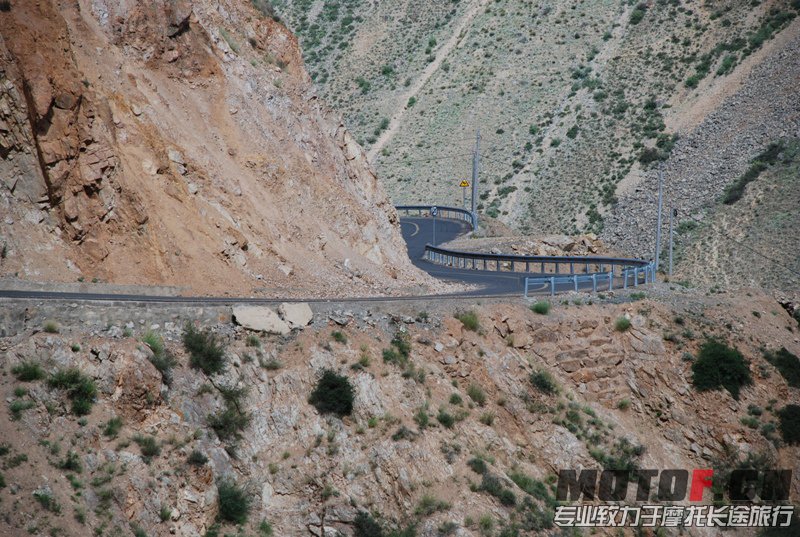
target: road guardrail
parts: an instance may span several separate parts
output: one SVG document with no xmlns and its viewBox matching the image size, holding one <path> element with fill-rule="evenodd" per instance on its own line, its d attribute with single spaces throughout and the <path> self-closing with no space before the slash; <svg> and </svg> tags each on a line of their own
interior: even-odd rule
<svg viewBox="0 0 800 537">
<path fill-rule="evenodd" d="M 441 218 L 466 221 L 473 230 L 474 228 L 473 216 L 471 212 L 462 208 L 433 205 L 399 205 L 394 208 L 399 212 L 403 212 L 409 215 L 421 216 L 425 216 L 430 214 L 432 208 L 436 206 L 437 212 L 436 218 Z"/>
</svg>

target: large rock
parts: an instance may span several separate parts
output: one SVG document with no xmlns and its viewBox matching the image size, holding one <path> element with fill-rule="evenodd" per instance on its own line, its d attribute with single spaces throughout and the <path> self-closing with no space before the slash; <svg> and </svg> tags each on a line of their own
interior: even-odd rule
<svg viewBox="0 0 800 537">
<path fill-rule="evenodd" d="M 273 334 L 286 335 L 290 333 L 291 329 L 288 323 L 281 319 L 274 311 L 267 307 L 261 306 L 235 306 L 233 309 L 233 316 L 236 323 L 250 330 L 265 332 Z"/>
<path fill-rule="evenodd" d="M 302 328 L 310 324 L 313 319 L 313 313 L 308 303 L 281 303 L 278 309 L 278 311 L 283 320 L 289 324 L 291 328 L 297 327 Z"/>
</svg>

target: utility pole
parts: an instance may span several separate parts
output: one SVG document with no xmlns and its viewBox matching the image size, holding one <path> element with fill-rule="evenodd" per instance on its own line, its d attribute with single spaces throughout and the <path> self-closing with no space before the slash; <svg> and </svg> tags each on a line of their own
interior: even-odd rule
<svg viewBox="0 0 800 537">
<path fill-rule="evenodd" d="M 655 260 L 655 271 L 657 272 L 659 268 L 661 241 L 662 214 L 663 200 L 663 162 L 659 162 L 658 181 L 658 211 L 657 222 L 656 237 Z"/>
<path fill-rule="evenodd" d="M 673 220 L 677 215 L 677 209 L 671 207 L 670 211 L 669 232 L 669 270 L 668 274 L 671 280 L 673 268 Z"/>
<path fill-rule="evenodd" d="M 478 225 L 477 210 L 478 184 L 478 180 L 480 141 L 481 140 L 480 129 L 477 130 L 475 147 L 473 155 L 472 186 L 471 207 L 472 219 L 473 217 L 474 230 L 477 230 Z"/>
</svg>

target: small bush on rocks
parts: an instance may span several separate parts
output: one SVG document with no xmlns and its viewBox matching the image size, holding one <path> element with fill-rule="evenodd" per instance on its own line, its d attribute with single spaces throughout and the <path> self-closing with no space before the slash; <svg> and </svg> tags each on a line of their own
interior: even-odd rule
<svg viewBox="0 0 800 537">
<path fill-rule="evenodd" d="M 309 401 L 321 414 L 330 413 L 342 416 L 348 415 L 352 412 L 355 394 L 354 389 L 349 380 L 346 376 L 340 375 L 331 370 L 325 370 L 322 374 L 317 384 L 310 397 Z"/>
</svg>

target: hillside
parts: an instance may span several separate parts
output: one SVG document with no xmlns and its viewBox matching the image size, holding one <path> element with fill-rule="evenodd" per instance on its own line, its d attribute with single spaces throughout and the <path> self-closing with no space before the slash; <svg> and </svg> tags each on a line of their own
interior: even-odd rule
<svg viewBox="0 0 800 537">
<path fill-rule="evenodd" d="M 26 2 L 4 2 L 0 15 L 0 89 L 0 215 L 2 219 L 0 275 L 38 281 L 85 281 L 178 286 L 187 294 L 232 294 L 330 296 L 385 294 L 436 286 L 408 263 L 395 212 L 364 155 L 344 126 L 313 93 L 294 35 L 249 1 L 195 2 L 178 1 L 132 2 Z"/>
<path fill-rule="evenodd" d="M 755 468 L 791 468 L 797 476 L 800 448 L 782 439 L 793 438 L 782 409 L 800 402 L 798 357 L 776 366 L 775 353 L 800 354 L 797 323 L 772 299 L 754 290 L 747 299 L 662 288 L 651 289 L 649 298 L 621 293 L 554 304 L 549 314 L 538 315 L 522 304 L 411 303 L 356 306 L 349 312 L 316 309 L 311 325 L 282 336 L 251 331 L 230 322 L 230 308 L 152 307 L 131 312 L 130 308 L 81 304 L 76 310 L 52 305 L 32 309 L 23 301 L 3 304 L 9 331 L 0 341 L 0 391 L 6 407 L 0 415 L 0 533 L 9 537 L 29 535 L 217 535 L 378 537 L 392 535 L 391 528 L 407 528 L 403 536 L 486 536 L 564 535 L 553 526 L 554 478 L 558 470 L 573 468 L 729 468 L 737 461 Z M 700 391 L 694 367 L 711 337 L 741 351 L 753 385 L 743 385 L 737 399 L 724 389 Z M 316 390 L 326 370 L 345 377 L 352 390 L 352 405 L 338 379 Z M 719 535 L 702 529 L 686 529 L 684 535 Z M 752 531 L 730 529 L 729 535 L 753 535 Z M 661 530 L 657 535 L 679 535 L 674 528 Z M 794 478 L 792 499 L 800 492 Z"/>
<path fill-rule="evenodd" d="M 595 232 L 620 251 L 650 257 L 654 245 L 655 167 L 664 161 L 669 201 L 696 219 L 715 212 L 724 191 L 771 142 L 800 134 L 800 112 L 796 92 L 800 79 L 798 3 L 789 1 L 685 3 L 680 1 L 539 3 L 518 0 L 441 2 L 323 2 L 308 0 L 275 0 L 276 10 L 298 34 L 308 67 L 320 91 L 343 112 L 347 124 L 367 149 L 394 202 L 462 203 L 458 180 L 471 175 L 471 152 L 478 128 L 482 133 L 481 210 L 527 234 Z M 796 181 L 787 187 L 798 192 Z"/>
</svg>

